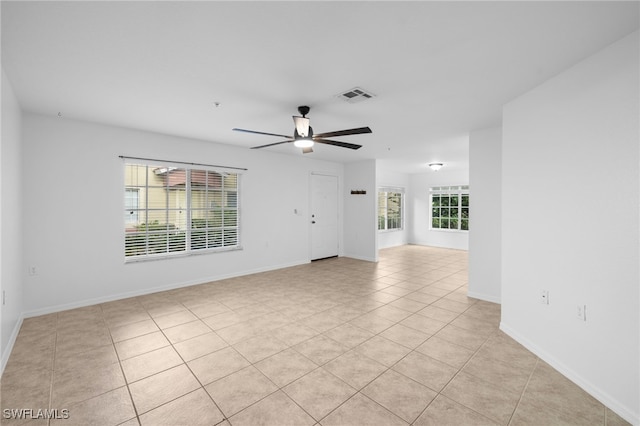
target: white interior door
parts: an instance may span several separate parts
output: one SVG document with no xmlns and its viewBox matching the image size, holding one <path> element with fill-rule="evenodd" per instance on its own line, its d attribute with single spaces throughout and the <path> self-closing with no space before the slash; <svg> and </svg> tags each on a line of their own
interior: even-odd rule
<svg viewBox="0 0 640 426">
<path fill-rule="evenodd" d="M 311 260 L 321 259 L 338 255 L 338 180 L 337 176 L 318 175 L 312 174 L 311 179 Z"/>
</svg>

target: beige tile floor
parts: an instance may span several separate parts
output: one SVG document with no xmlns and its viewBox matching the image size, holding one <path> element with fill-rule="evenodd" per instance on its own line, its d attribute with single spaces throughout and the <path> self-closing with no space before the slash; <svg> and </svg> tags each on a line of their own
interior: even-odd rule
<svg viewBox="0 0 640 426">
<path fill-rule="evenodd" d="M 305 265 L 86 307 L 25 320 L 2 378 L 1 409 L 68 409 L 69 419 L 50 420 L 50 425 L 326 425 L 617 425 L 627 423 L 499 330 L 500 306 L 466 297 L 467 252 L 418 246 L 405 246 L 381 251 L 379 264 L 344 258 L 328 259 Z M 3 424 L 47 424 L 46 420 L 3 420 Z"/>
</svg>

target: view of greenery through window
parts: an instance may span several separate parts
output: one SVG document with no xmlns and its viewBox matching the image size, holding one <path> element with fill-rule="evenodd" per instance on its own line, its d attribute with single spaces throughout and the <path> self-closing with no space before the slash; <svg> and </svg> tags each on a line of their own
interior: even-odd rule
<svg viewBox="0 0 640 426">
<path fill-rule="evenodd" d="M 235 248 L 239 246 L 238 223 L 238 175 L 207 170 L 172 167 L 161 165 L 125 164 L 125 210 L 124 214 L 125 234 L 125 256 L 129 259 L 182 254 L 211 249 Z"/>
<path fill-rule="evenodd" d="M 434 187 L 430 189 L 431 207 L 431 229 L 450 229 L 467 231 L 469 228 L 469 186 L 448 186 L 446 187 Z"/>
<path fill-rule="evenodd" d="M 403 195 L 401 192 L 387 191 L 382 190 L 378 192 L 378 230 L 395 230 L 402 229 L 403 224 L 402 217 L 402 201 Z"/>
</svg>

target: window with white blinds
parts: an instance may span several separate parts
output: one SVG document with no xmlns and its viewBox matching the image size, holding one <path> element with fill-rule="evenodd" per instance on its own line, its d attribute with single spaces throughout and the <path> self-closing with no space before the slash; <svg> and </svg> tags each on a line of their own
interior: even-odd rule
<svg viewBox="0 0 640 426">
<path fill-rule="evenodd" d="M 240 248 L 239 233 L 239 174 L 223 172 L 181 165 L 177 167 L 160 164 L 142 164 L 125 162 L 124 214 L 125 242 L 125 260 L 129 261 L 170 256 L 200 253 L 210 251 L 236 249 Z"/>
<path fill-rule="evenodd" d="M 378 192 L 378 230 L 399 230 L 403 229 L 403 189 L 395 188 L 380 188 Z"/>
</svg>

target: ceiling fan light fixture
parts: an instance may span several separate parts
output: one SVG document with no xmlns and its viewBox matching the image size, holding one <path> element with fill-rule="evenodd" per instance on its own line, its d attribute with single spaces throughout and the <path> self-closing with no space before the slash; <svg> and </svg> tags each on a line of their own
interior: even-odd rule
<svg viewBox="0 0 640 426">
<path fill-rule="evenodd" d="M 308 138 L 299 138 L 301 139 L 296 139 L 294 142 L 294 146 L 298 147 L 299 148 L 309 148 L 313 146 L 314 145 L 314 141 L 312 139 Z"/>
<path fill-rule="evenodd" d="M 433 171 L 437 171 L 441 169 L 442 168 L 444 164 L 442 163 L 429 163 L 428 165 Z"/>
</svg>

